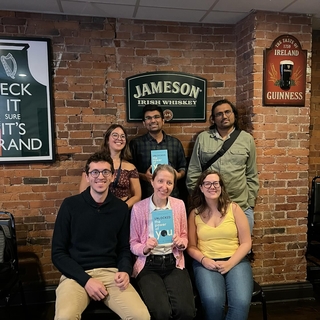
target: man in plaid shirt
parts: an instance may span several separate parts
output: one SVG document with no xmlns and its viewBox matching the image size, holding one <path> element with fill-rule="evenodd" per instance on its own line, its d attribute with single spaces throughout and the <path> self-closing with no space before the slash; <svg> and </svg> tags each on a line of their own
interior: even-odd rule
<svg viewBox="0 0 320 320">
<path fill-rule="evenodd" d="M 130 141 L 130 148 L 133 159 L 133 163 L 136 167 L 139 173 L 142 192 L 142 199 L 146 198 L 152 195 L 153 189 L 150 182 L 152 177 L 151 166 L 151 150 L 161 150 L 166 149 L 168 153 L 168 163 L 176 170 L 177 181 L 185 176 L 186 166 L 186 160 L 183 147 L 180 141 L 176 138 L 165 133 L 162 129 L 165 122 L 162 108 L 156 105 L 147 104 L 143 109 L 143 113 L 142 120 L 144 125 L 149 132 L 145 134 L 135 138 Z M 174 197 L 179 197 L 179 191 L 176 185 L 171 195 Z"/>
</svg>

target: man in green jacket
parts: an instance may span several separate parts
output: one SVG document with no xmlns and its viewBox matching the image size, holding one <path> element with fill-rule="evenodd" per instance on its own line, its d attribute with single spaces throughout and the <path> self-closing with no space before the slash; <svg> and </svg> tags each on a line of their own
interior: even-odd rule
<svg viewBox="0 0 320 320">
<path fill-rule="evenodd" d="M 238 203 L 248 217 L 250 228 L 252 233 L 254 221 L 254 208 L 259 188 L 259 184 L 258 173 L 256 163 L 256 150 L 253 137 L 245 131 L 241 131 L 239 135 L 227 152 L 211 165 L 209 169 L 219 172 L 223 177 L 227 191 L 232 201 Z M 187 172 L 186 183 L 189 193 L 192 193 L 198 178 L 201 173 L 204 166 L 221 148 L 225 140 L 230 138 L 230 134 L 236 129 L 238 129 L 238 111 L 229 100 L 220 100 L 213 104 L 212 109 L 211 120 L 213 124 L 210 129 L 199 134 L 195 143 Z"/>
</svg>

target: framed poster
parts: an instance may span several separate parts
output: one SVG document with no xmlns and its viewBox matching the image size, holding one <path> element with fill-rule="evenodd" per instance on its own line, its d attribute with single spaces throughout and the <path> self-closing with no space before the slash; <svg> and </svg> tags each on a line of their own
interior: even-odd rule
<svg viewBox="0 0 320 320">
<path fill-rule="evenodd" d="M 180 72 L 160 71 L 139 74 L 126 78 L 126 88 L 127 122 L 142 122 L 142 111 L 144 106 L 148 104 L 152 104 L 160 106 L 163 110 L 165 122 L 186 122 L 191 121 L 196 122 L 202 122 L 206 121 L 206 95 L 207 83 L 206 79 L 190 74 Z"/>
<path fill-rule="evenodd" d="M 271 47 L 265 50 L 264 72 L 263 97 L 264 105 L 283 106 L 305 106 L 306 79 L 306 71 L 307 51 L 302 49 L 298 40 L 294 37 L 290 35 L 282 35 L 274 40 Z"/>
<path fill-rule="evenodd" d="M 16 38 L 0 37 L 0 163 L 35 162 L 54 162 L 54 150 L 52 88 L 51 76 L 50 39 L 30 38 Z"/>
</svg>

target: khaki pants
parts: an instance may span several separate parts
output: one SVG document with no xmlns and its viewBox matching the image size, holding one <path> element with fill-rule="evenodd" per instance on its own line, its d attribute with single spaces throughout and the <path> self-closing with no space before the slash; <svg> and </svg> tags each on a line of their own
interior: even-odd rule
<svg viewBox="0 0 320 320">
<path fill-rule="evenodd" d="M 121 317 L 121 319 L 142 320 L 149 320 L 150 316 L 148 310 L 138 294 L 131 284 L 130 284 L 126 290 L 122 291 L 115 285 L 114 277 L 118 269 L 114 268 L 101 268 L 89 270 L 87 272 L 90 276 L 99 280 L 104 284 L 108 292 L 107 296 L 103 301 L 104 304 Z M 59 285 L 56 292 L 55 320 L 77 320 L 81 319 L 81 315 L 90 302 L 90 298 L 84 288 L 75 281 L 64 276 L 61 276 Z"/>
</svg>

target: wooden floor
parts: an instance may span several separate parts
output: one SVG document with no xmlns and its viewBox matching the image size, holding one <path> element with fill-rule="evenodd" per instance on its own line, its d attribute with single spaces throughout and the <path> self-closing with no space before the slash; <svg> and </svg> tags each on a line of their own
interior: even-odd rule
<svg viewBox="0 0 320 320">
<path fill-rule="evenodd" d="M 320 320 L 320 299 L 315 300 L 307 300 L 295 301 L 283 303 L 278 302 L 276 303 L 271 303 L 267 304 L 268 320 Z M 251 306 L 250 312 L 248 320 L 254 320 L 263 319 L 262 316 L 261 306 L 255 305 L 257 306 Z"/>
<path fill-rule="evenodd" d="M 320 284 L 315 286 L 315 299 L 286 302 L 286 303 L 281 302 L 267 303 L 268 320 L 320 320 Z M 54 316 L 54 303 L 49 304 L 41 305 L 28 306 L 28 314 L 25 313 L 21 307 L 17 307 L 15 306 L 10 308 L 10 315 L 6 314 L 4 309 L 0 307 L 0 320 L 30 320 L 28 319 L 36 320 L 53 320 Z M 262 320 L 262 308 L 260 303 L 255 305 L 251 305 L 250 312 L 248 320 Z M 98 320 L 102 319 L 107 320 L 105 316 L 99 315 L 95 315 L 94 317 L 90 317 L 90 320 Z"/>
</svg>

